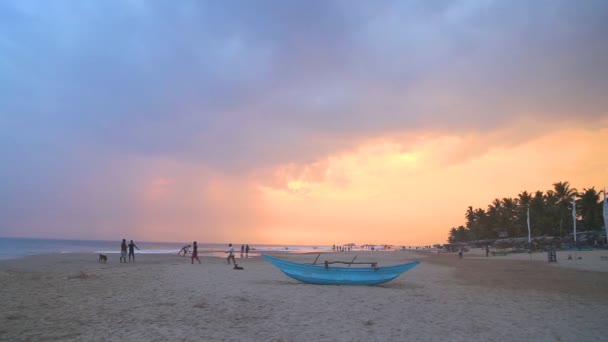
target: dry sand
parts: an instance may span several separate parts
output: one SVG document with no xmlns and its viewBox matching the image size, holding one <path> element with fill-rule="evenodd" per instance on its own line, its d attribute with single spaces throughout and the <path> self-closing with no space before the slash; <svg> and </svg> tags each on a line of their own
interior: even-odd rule
<svg viewBox="0 0 608 342">
<path fill-rule="evenodd" d="M 0 262 L 0 340 L 7 341 L 596 341 L 608 339 L 608 262 L 599 258 L 608 252 L 591 252 L 580 261 L 590 265 L 566 267 L 565 255 L 558 256 L 558 265 L 546 263 L 546 255 L 534 256 L 538 261 L 515 256 L 486 258 L 479 252 L 467 254 L 461 261 L 454 253 L 437 255 L 399 251 L 395 252 L 357 252 L 360 261 L 378 261 L 382 266 L 417 259 L 423 261 L 420 265 L 387 284 L 373 287 L 324 286 L 303 284 L 289 278 L 260 258 L 236 259 L 245 270 L 234 270 L 221 258 L 202 257 L 203 264 L 191 264 L 188 258 L 164 255 L 138 255 L 137 263 L 118 264 L 118 255 L 110 255 L 108 264 L 97 264 L 97 256 L 89 254 L 66 254 L 38 256 Z M 319 260 L 350 260 L 355 253 L 325 253 Z M 287 259 L 311 263 L 316 255 L 283 255 Z"/>
</svg>

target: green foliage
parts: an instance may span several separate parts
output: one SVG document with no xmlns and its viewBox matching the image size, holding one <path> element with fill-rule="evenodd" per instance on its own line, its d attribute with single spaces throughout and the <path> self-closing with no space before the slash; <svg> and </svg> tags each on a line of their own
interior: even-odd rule
<svg viewBox="0 0 608 342">
<path fill-rule="evenodd" d="M 573 229 L 572 214 L 572 200 L 576 198 L 577 227 L 581 230 L 600 230 L 603 226 L 601 201 L 599 194 L 594 188 L 584 189 L 580 193 L 567 182 L 555 182 L 553 188 L 545 192 L 539 191 L 532 193 L 522 192 L 515 198 L 506 197 L 501 199 L 497 198 L 492 201 L 485 210 L 481 208 L 468 207 L 465 214 L 466 222 L 464 226 L 454 227 L 450 229 L 448 241 L 452 243 L 498 238 L 501 232 L 506 232 L 509 237 L 524 237 L 528 235 L 527 220 L 527 213 L 529 207 L 531 231 L 533 236 L 560 236 Z"/>
</svg>

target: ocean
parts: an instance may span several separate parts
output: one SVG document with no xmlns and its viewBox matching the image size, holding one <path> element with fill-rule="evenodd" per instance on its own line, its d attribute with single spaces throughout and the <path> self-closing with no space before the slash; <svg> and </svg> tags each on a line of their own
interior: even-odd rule
<svg viewBox="0 0 608 342">
<path fill-rule="evenodd" d="M 41 239 L 31 238 L 0 238 L 0 260 L 20 258 L 31 255 L 45 254 L 68 253 L 119 254 L 121 241 L 85 240 Z M 249 257 L 259 256 L 263 252 L 305 253 L 310 252 L 331 252 L 331 246 L 304 246 L 282 245 L 250 245 Z M 183 246 L 192 243 L 188 242 L 179 243 L 175 242 L 156 242 L 134 241 L 141 250 L 136 250 L 136 254 L 177 254 Z M 198 251 L 201 256 L 226 257 L 225 251 L 229 248 L 226 244 L 211 244 L 199 243 Z M 235 244 L 234 249 L 237 257 L 240 253 L 240 244 Z"/>
</svg>

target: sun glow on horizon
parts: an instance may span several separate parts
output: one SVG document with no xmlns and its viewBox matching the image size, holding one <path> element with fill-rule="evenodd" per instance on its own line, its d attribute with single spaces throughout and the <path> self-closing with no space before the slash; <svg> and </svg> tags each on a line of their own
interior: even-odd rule
<svg viewBox="0 0 608 342">
<path fill-rule="evenodd" d="M 302 239 L 330 244 L 339 241 L 353 240 L 362 243 L 430 244 L 445 242 L 449 228 L 464 223 L 464 212 L 469 205 L 485 208 L 493 198 L 515 196 L 520 191 L 549 190 L 553 182 L 563 180 L 582 186 L 600 186 L 604 175 L 608 173 L 607 162 L 600 162 L 594 170 L 583 167 L 588 163 L 593 162 L 602 149 L 608 148 L 608 129 L 598 131 L 562 130 L 530 139 L 519 144 L 482 146 L 492 136 L 439 136 L 416 140 L 412 143 L 384 142 L 373 141 L 363 144 L 353 151 L 326 157 L 322 163 L 324 169 L 311 178 L 306 165 L 288 165 L 276 171 L 287 181 L 283 186 L 259 186 L 272 222 L 264 229 L 272 231 L 277 241 L 296 242 Z M 566 137 L 573 141 L 560 149 L 554 148 Z M 570 162 L 559 162 L 564 153 L 572 156 Z M 311 163 L 309 167 L 318 167 L 319 163 Z"/>
</svg>

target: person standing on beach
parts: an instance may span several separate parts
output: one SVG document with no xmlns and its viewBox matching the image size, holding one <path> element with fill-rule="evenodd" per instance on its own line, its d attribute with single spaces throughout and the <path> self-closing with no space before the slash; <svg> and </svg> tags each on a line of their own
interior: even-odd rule
<svg viewBox="0 0 608 342">
<path fill-rule="evenodd" d="M 128 244 L 129 250 L 129 261 L 130 263 L 132 257 L 133 262 L 135 262 L 134 249 L 135 248 L 137 248 L 138 251 L 140 249 L 134 244 L 133 240 L 130 240 L 130 243 Z"/>
<path fill-rule="evenodd" d="M 234 249 L 231 243 L 229 243 L 229 249 L 227 253 L 229 254 L 227 258 L 227 263 L 230 264 L 230 261 L 232 258 L 233 264 L 236 264 L 234 254 Z"/>
<path fill-rule="evenodd" d="M 245 248 L 246 258 L 248 258 L 249 249 L 250 249 L 249 245 L 247 244 Z"/>
<path fill-rule="evenodd" d="M 240 257 L 243 258 L 244 254 L 245 246 L 243 243 L 241 246 L 241 253 Z"/>
<path fill-rule="evenodd" d="M 202 263 L 198 257 L 198 248 L 197 243 L 198 242 L 194 241 L 192 247 L 193 249 L 191 259 L 191 263 L 192 265 L 195 258 L 197 260 L 200 265 Z"/>
<path fill-rule="evenodd" d="M 486 246 L 485 250 L 486 254 L 486 257 L 490 256 L 489 255 L 489 246 Z"/>
<path fill-rule="evenodd" d="M 127 259 L 127 248 L 126 239 L 123 239 L 121 245 L 121 250 L 120 263 L 125 263 L 127 262 L 126 257 Z"/>
</svg>

